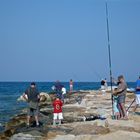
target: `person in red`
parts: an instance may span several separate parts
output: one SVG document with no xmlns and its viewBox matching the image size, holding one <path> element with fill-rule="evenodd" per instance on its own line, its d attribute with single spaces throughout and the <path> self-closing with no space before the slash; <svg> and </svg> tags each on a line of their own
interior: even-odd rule
<svg viewBox="0 0 140 140">
<path fill-rule="evenodd" d="M 53 125 L 56 126 L 57 121 L 60 126 L 61 124 L 61 122 L 63 118 L 62 109 L 63 103 L 58 96 L 57 96 L 54 102 L 53 103 L 54 110 L 53 115 Z"/>
</svg>

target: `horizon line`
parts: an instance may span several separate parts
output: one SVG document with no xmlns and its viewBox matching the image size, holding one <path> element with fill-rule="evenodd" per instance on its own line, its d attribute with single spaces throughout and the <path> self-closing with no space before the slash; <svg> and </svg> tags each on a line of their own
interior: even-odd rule
<svg viewBox="0 0 140 140">
<path fill-rule="evenodd" d="M 28 81 L 24 80 L 26 81 L 18 81 L 14 80 L 16 81 L 0 81 L 0 84 L 2 82 L 6 82 L 4 83 L 9 82 L 25 82 L 23 83 L 28 82 L 26 83 L 34 82 L 41 83 L 46 82 L 47 83 L 52 82 L 56 82 L 58 80 L 50 81 L 52 80 L 48 81 L 42 81 L 38 80 L 40 81 L 34 80 L 30 81 L 26 80 Z M 96 82 L 94 83 L 99 82 L 101 81 L 80 81 L 76 80 L 76 81 L 73 82 L 82 82 L 80 83 L 84 82 L 82 83 L 86 82 L 92 83 Z M 60 82 L 65 83 L 70 82 L 68 81 L 61 81 L 60 79 Z M 134 81 L 125 81 L 130 83 L 132 82 L 136 82 Z M 110 81 L 106 82 L 109 83 L 110 83 Z"/>
</svg>

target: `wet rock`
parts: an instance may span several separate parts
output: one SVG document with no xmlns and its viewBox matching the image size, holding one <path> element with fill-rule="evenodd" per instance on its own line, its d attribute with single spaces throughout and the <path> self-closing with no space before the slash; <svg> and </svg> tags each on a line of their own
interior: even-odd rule
<svg viewBox="0 0 140 140">
<path fill-rule="evenodd" d="M 16 129 L 17 128 L 11 128 L 9 129 L 4 132 L 4 136 L 7 137 L 11 137 L 14 133 L 15 135 Z"/>
<path fill-rule="evenodd" d="M 28 115 L 24 114 L 19 114 L 21 115 L 18 115 L 14 117 L 8 122 L 6 123 L 5 128 L 7 130 L 13 127 L 15 127 L 19 126 L 24 123 L 26 122 L 26 116 Z"/>
<path fill-rule="evenodd" d="M 0 140 L 8 140 L 10 139 L 3 134 L 0 134 Z"/>
</svg>

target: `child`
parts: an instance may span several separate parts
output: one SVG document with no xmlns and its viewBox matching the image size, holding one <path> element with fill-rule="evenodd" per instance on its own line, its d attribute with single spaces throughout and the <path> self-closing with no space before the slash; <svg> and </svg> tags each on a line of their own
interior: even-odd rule
<svg viewBox="0 0 140 140">
<path fill-rule="evenodd" d="M 59 99 L 58 95 L 53 103 L 54 110 L 53 115 L 53 125 L 56 126 L 57 121 L 59 124 L 60 125 L 61 125 L 61 121 L 63 118 L 62 110 L 63 102 Z"/>
<path fill-rule="evenodd" d="M 113 109 L 115 117 L 115 119 L 118 119 L 116 120 L 120 119 L 120 115 L 118 107 L 118 96 L 113 96 Z"/>
</svg>

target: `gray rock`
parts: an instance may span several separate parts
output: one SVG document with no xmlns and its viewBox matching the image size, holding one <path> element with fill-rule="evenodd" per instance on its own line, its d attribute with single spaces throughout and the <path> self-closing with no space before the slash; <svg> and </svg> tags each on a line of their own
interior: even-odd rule
<svg viewBox="0 0 140 140">
<path fill-rule="evenodd" d="M 41 140 L 43 138 L 40 136 L 34 136 L 30 134 L 19 133 L 14 135 L 9 139 L 12 140 Z"/>
</svg>

